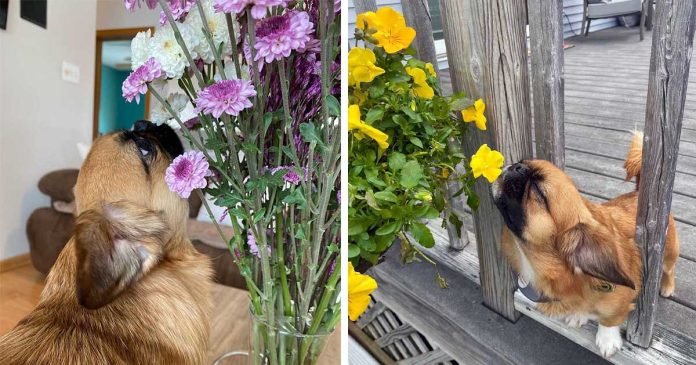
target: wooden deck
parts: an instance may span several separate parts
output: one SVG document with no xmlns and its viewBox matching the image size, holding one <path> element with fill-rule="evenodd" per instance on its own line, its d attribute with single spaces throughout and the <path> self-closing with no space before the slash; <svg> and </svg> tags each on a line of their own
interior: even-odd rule
<svg viewBox="0 0 696 365">
<path fill-rule="evenodd" d="M 634 189 L 634 182 L 624 182 L 623 163 L 633 130 L 641 130 L 644 122 L 651 44 L 651 33 L 647 32 L 645 41 L 640 42 L 637 28 L 613 28 L 592 34 L 588 37 L 575 37 L 565 41 L 576 46 L 565 51 L 565 109 L 566 171 L 575 181 L 582 194 L 592 201 L 602 202 Z M 696 81 L 690 83 L 685 109 L 672 206 L 672 212 L 676 219 L 682 251 L 677 266 L 677 288 L 673 298 L 660 300 L 657 331 L 670 331 L 673 335 L 693 344 L 696 338 L 696 249 L 696 86 Z M 477 282 L 477 270 L 468 273 L 460 266 L 476 255 L 475 245 L 471 245 L 452 261 L 453 252 L 441 247 L 442 253 L 436 249 L 434 254 L 441 263 L 457 269 Z M 568 333 L 547 323 L 550 328 L 582 344 L 580 333 Z M 451 90 L 448 73 L 444 70 L 441 76 L 443 91 Z M 435 232 L 443 244 L 448 240 L 445 232 Z M 535 316 L 524 309 L 524 304 L 516 302 L 516 307 L 528 315 Z M 625 346 L 623 353 L 633 352 L 632 346 Z M 696 74 L 696 64 L 692 63 L 691 75 Z M 594 343 L 588 343 L 586 347 L 592 351 Z M 652 352 L 659 346 L 654 342 Z M 665 354 L 650 354 L 659 357 Z M 629 356 L 626 360 L 636 359 Z M 621 362 L 621 355 L 616 360 Z"/>
</svg>

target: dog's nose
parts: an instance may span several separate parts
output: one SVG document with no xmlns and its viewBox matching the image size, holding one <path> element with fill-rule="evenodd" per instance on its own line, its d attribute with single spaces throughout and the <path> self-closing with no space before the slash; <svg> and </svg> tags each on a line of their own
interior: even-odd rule
<svg viewBox="0 0 696 365">
<path fill-rule="evenodd" d="M 510 171 L 511 171 L 520 175 L 522 175 L 526 174 L 529 170 L 529 168 L 524 164 L 520 162 L 519 162 L 510 166 Z"/>
<path fill-rule="evenodd" d="M 140 120 L 134 123 L 133 130 L 137 132 L 142 132 L 147 130 L 153 126 L 153 123 L 150 122 L 146 120 Z"/>
</svg>

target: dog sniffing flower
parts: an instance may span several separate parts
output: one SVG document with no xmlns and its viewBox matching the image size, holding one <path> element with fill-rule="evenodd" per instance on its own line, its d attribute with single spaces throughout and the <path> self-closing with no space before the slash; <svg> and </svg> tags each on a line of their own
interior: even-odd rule
<svg viewBox="0 0 696 365">
<path fill-rule="evenodd" d="M 434 90 L 427 82 L 427 77 L 424 70 L 419 68 L 407 67 L 405 69 L 408 74 L 412 77 L 414 83 L 412 91 L 414 96 L 421 98 L 428 99 L 432 99 L 434 96 Z"/>
<path fill-rule="evenodd" d="M 358 105 L 349 105 L 348 122 L 348 130 L 353 132 L 354 136 L 359 140 L 367 136 L 376 141 L 380 149 L 384 150 L 389 147 L 388 139 L 388 135 L 361 120 L 361 113 Z"/>
<path fill-rule="evenodd" d="M 371 49 L 355 47 L 349 51 L 348 60 L 348 83 L 352 86 L 358 86 L 362 82 L 371 82 L 376 77 L 382 74 L 384 74 L 385 70 L 375 65 L 376 57 L 374 53 Z"/>
<path fill-rule="evenodd" d="M 485 110 L 485 104 L 482 99 L 477 99 L 473 105 L 465 109 L 461 112 L 464 122 L 475 122 L 476 126 L 481 130 L 486 130 L 486 122 L 487 120 L 484 114 Z"/>
<path fill-rule="evenodd" d="M 268 63 L 288 57 L 293 50 L 303 50 L 310 41 L 314 28 L 313 24 L 310 21 L 309 14 L 305 12 L 289 11 L 282 15 L 275 16 L 259 21 L 256 33 L 256 43 L 253 45 L 256 50 L 255 61 L 264 60 Z"/>
<path fill-rule="evenodd" d="M 470 164 L 474 177 L 477 178 L 483 175 L 490 183 L 494 182 L 502 172 L 502 167 L 504 163 L 504 156 L 499 152 L 491 149 L 487 144 L 483 144 L 473 156 L 472 156 Z"/>
<path fill-rule="evenodd" d="M 249 80 L 222 80 L 200 91 L 196 100 L 196 112 L 199 113 L 211 114 L 218 119 L 224 113 L 234 116 L 238 115 L 240 111 L 253 106 L 249 98 L 255 96 L 256 92 Z"/>
<path fill-rule="evenodd" d="M 356 321 L 367 308 L 370 302 L 370 295 L 378 286 L 376 281 L 371 276 L 364 274 L 355 271 L 351 262 L 349 260 L 348 265 L 348 307 L 349 319 L 352 321 Z"/>
<path fill-rule="evenodd" d="M 160 64 L 153 58 L 151 58 L 130 74 L 122 84 L 122 96 L 130 103 L 134 98 L 138 104 L 141 96 L 139 95 L 147 93 L 147 84 L 162 76 L 162 70 Z"/>
<path fill-rule="evenodd" d="M 175 158 L 171 164 L 167 169 L 165 175 L 165 180 L 170 190 L 176 193 L 182 198 L 187 199 L 193 190 L 207 187 L 207 182 L 206 177 L 210 175 L 209 165 L 203 153 L 199 151 L 189 151 Z"/>
</svg>

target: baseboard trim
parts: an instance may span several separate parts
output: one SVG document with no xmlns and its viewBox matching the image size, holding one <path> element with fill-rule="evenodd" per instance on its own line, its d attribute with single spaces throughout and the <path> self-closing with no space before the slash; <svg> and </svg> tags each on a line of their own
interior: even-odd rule
<svg viewBox="0 0 696 365">
<path fill-rule="evenodd" d="M 28 265 L 31 263 L 30 254 L 26 253 L 27 254 L 20 255 L 2 260 L 0 260 L 0 273 L 12 270 L 20 267 Z"/>
</svg>

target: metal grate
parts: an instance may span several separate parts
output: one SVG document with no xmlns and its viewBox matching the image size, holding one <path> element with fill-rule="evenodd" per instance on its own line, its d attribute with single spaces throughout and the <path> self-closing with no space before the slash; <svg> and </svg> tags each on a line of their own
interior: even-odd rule
<svg viewBox="0 0 696 365">
<path fill-rule="evenodd" d="M 423 365 L 427 364 L 448 365 L 460 365 L 457 361 L 433 344 L 421 333 L 404 321 L 392 310 L 373 298 L 368 308 L 357 322 L 358 327 L 367 335 L 395 361 L 401 365 Z"/>
</svg>

